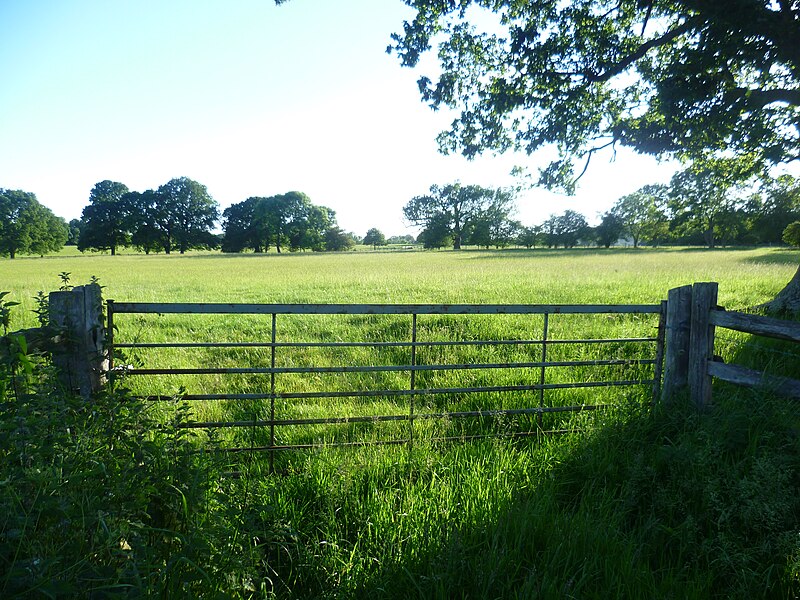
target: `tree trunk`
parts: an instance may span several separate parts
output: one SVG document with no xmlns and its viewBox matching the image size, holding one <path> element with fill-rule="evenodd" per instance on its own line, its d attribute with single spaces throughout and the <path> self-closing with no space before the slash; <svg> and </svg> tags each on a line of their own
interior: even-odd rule
<svg viewBox="0 0 800 600">
<path fill-rule="evenodd" d="M 709 217 L 708 229 L 705 233 L 708 249 L 715 249 L 715 240 L 714 227 L 715 225 L 713 217 Z"/>
<path fill-rule="evenodd" d="M 796 316 L 800 314 L 800 265 L 793 277 L 781 291 L 776 296 L 772 301 L 771 301 L 760 306 L 772 313 L 784 314 Z"/>
</svg>

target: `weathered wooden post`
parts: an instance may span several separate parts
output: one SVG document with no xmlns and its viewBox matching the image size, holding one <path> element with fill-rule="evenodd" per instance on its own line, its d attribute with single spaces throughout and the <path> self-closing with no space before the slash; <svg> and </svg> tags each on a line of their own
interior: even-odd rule
<svg viewBox="0 0 800 600">
<path fill-rule="evenodd" d="M 695 283 L 692 287 L 692 299 L 688 381 L 690 398 L 697 408 L 705 408 L 711 404 L 712 396 L 712 379 L 709 373 L 708 363 L 713 359 L 715 329 L 710 320 L 711 310 L 717 306 L 718 290 L 718 284 L 714 282 L 707 283 Z"/>
<path fill-rule="evenodd" d="M 51 327 L 62 330 L 63 343 L 53 352 L 53 360 L 66 387 L 87 399 L 102 387 L 107 369 L 107 361 L 104 354 L 105 332 L 102 312 L 102 296 L 100 286 L 96 283 L 76 287 L 69 291 L 58 291 L 49 293 L 49 317 Z"/>
<path fill-rule="evenodd" d="M 668 403 L 678 394 L 688 388 L 689 356 L 692 296 L 692 285 L 687 285 L 669 290 L 667 304 L 665 345 L 664 372 L 664 382 L 662 388 L 661 399 L 663 403 Z"/>
</svg>

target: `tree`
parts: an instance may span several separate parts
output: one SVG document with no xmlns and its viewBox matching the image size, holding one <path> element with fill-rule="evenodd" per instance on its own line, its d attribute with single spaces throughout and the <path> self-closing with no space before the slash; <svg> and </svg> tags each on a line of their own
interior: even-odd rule
<svg viewBox="0 0 800 600">
<path fill-rule="evenodd" d="M 625 231 L 625 226 L 621 218 L 616 215 L 612 212 L 608 212 L 602 215 L 601 223 L 595 229 L 595 238 L 598 245 L 607 248 L 616 243 Z"/>
<path fill-rule="evenodd" d="M 288 193 L 260 199 L 255 209 L 255 221 L 259 230 L 264 232 L 265 238 L 265 251 L 273 244 L 277 252 L 281 253 L 284 246 L 291 244 L 290 238 L 293 234 L 296 240 L 302 229 L 302 222 L 305 216 L 303 209 L 311 202 L 303 192 L 288 192 Z"/>
<path fill-rule="evenodd" d="M 757 241 L 763 243 L 781 243 L 781 233 L 789 223 L 800 220 L 800 180 L 790 175 L 786 174 L 773 179 L 769 179 L 763 182 L 760 192 L 750 198 L 747 209 L 751 221 L 749 225 L 751 231 Z"/>
<path fill-rule="evenodd" d="M 130 227 L 133 232 L 131 238 L 131 243 L 147 254 L 161 250 L 169 254 L 172 248 L 172 240 L 171 223 L 165 213 L 166 209 L 164 200 L 156 190 L 147 190 L 143 192 L 130 192 L 125 196 L 125 200 L 131 208 L 131 220 Z"/>
<path fill-rule="evenodd" d="M 741 198 L 735 194 L 748 179 L 753 176 L 753 164 L 750 160 L 731 159 L 727 158 L 717 159 L 697 160 L 688 168 L 675 174 L 671 180 L 669 191 L 670 202 L 673 214 L 679 218 L 683 212 L 686 216 L 684 222 L 697 227 L 702 233 L 706 245 L 713 249 L 725 218 L 736 211 L 742 203 Z"/>
<path fill-rule="evenodd" d="M 258 254 L 263 251 L 266 235 L 257 228 L 255 220 L 255 213 L 256 205 L 262 198 L 251 197 L 243 201 L 232 205 L 224 210 L 222 227 L 224 232 L 222 247 L 222 252 L 241 252 L 247 249 L 251 249 Z"/>
<path fill-rule="evenodd" d="M 0 255 L 14 259 L 19 253 L 44 254 L 60 250 L 68 239 L 68 228 L 66 222 L 39 203 L 34 194 L 20 190 L 7 190 L 0 188 Z"/>
<path fill-rule="evenodd" d="M 431 217 L 427 225 L 420 233 L 416 242 L 422 244 L 423 248 L 428 249 L 439 249 L 448 246 L 454 246 L 453 238 L 449 224 L 449 221 L 446 215 L 436 215 Z"/>
<path fill-rule="evenodd" d="M 517 238 L 517 243 L 529 249 L 533 247 L 534 249 L 540 240 L 542 229 L 542 225 L 537 226 L 527 227 L 522 227 L 519 231 Z"/>
<path fill-rule="evenodd" d="M 783 232 L 782 237 L 783 241 L 788 244 L 796 247 L 800 247 L 800 221 L 796 221 L 788 225 Z"/>
<path fill-rule="evenodd" d="M 593 154 L 605 146 L 624 145 L 643 153 L 692 159 L 712 155 L 750 155 L 763 166 L 800 159 L 800 8 L 796 0 L 673 0 L 544 0 L 536 2 L 465 0 L 446 2 L 438 0 L 405 0 L 417 13 L 390 47 L 406 66 L 417 67 L 423 54 L 436 44 L 440 67 L 435 81 L 424 75 L 418 81 L 423 99 L 435 109 L 446 107 L 461 110 L 450 130 L 439 135 L 439 145 L 444 152 L 459 151 L 469 157 L 484 151 L 524 150 L 530 153 L 548 144 L 558 150 L 558 157 L 539 172 L 539 184 L 571 190 Z M 800 310 L 800 268 L 772 305 L 776 309 Z M 495 19 L 478 7 L 487 7 Z"/>
<path fill-rule="evenodd" d="M 430 241 L 436 240 L 437 244 L 450 237 L 454 249 L 460 249 L 465 240 L 465 236 L 483 214 L 490 210 L 508 213 L 513 203 L 512 191 L 499 189 L 491 190 L 475 185 L 462 186 L 459 182 L 442 186 L 434 185 L 430 186 L 430 194 L 412 198 L 403 209 L 404 216 L 412 224 L 423 227 L 429 233 L 424 237 Z"/>
<path fill-rule="evenodd" d="M 89 204 L 83 209 L 81 220 L 83 224 L 82 233 L 78 242 L 78 249 L 83 252 L 87 249 L 108 250 L 115 256 L 117 247 L 126 245 L 130 243 L 130 212 L 131 208 L 126 201 L 125 195 L 129 192 L 127 186 L 121 183 L 105 180 L 96 184 L 90 192 Z"/>
<path fill-rule="evenodd" d="M 588 234 L 589 228 L 586 218 L 581 214 L 572 210 L 567 210 L 560 216 L 556 217 L 555 224 L 555 234 L 559 242 L 566 248 L 571 248 L 576 246 L 580 240 Z"/>
<path fill-rule="evenodd" d="M 299 207 L 300 209 L 294 221 L 290 238 L 290 250 L 305 250 L 322 251 L 326 249 L 325 235 L 330 228 L 336 226 L 336 218 L 335 211 L 327 207 L 312 204 L 306 195 L 302 193 L 303 201 Z"/>
<path fill-rule="evenodd" d="M 219 216 L 218 205 L 208 193 L 206 187 L 186 177 L 173 179 L 159 187 L 157 197 L 156 222 L 167 233 L 165 250 L 168 254 L 174 244 L 183 255 L 188 249 L 213 247 L 217 241 L 210 232 Z"/>
<path fill-rule="evenodd" d="M 502 196 L 489 204 L 471 223 L 466 233 L 467 243 L 488 248 L 493 245 L 497 248 L 508 246 L 516 235 L 521 225 L 518 221 L 511 220 L 509 216 L 513 207 L 511 202 L 506 201 L 506 197 Z"/>
<path fill-rule="evenodd" d="M 383 233 L 379 229 L 375 228 L 370 228 L 367 232 L 362 242 L 365 245 L 372 245 L 374 250 L 379 246 L 384 246 L 388 243 Z"/>
<path fill-rule="evenodd" d="M 615 203 L 610 212 L 619 219 L 624 227 L 625 232 L 632 237 L 634 248 L 638 247 L 643 237 L 648 238 L 648 232 L 652 234 L 657 224 L 666 222 L 667 218 L 665 213 L 668 197 L 668 186 L 660 185 L 647 185 L 632 193 L 622 197 Z"/>
<path fill-rule="evenodd" d="M 223 234 L 222 249 L 226 252 L 240 252 L 246 249 L 251 249 L 257 253 L 268 250 L 273 245 L 279 254 L 288 246 L 291 251 L 308 250 L 320 251 L 325 249 L 325 233 L 331 227 L 336 225 L 335 212 L 329 208 L 312 204 L 308 196 L 301 192 L 289 192 L 285 194 L 267 197 L 252 197 L 240 203 L 233 204 L 223 212 Z"/>
<path fill-rule="evenodd" d="M 81 231 L 83 228 L 83 222 L 79 219 L 71 219 L 68 224 L 68 237 L 66 245 L 77 246 L 80 238 Z"/>
<path fill-rule="evenodd" d="M 338 226 L 333 226 L 328 228 L 324 235 L 325 249 L 329 251 L 345 251 L 353 249 L 355 245 L 355 241 L 352 235 L 345 232 Z"/>
<path fill-rule="evenodd" d="M 34 214 L 35 224 L 33 230 L 32 240 L 29 249 L 30 253 L 42 256 L 51 252 L 57 252 L 63 248 L 68 238 L 68 225 L 64 219 L 55 215 L 47 208 L 40 204 L 34 207 Z"/>
<path fill-rule="evenodd" d="M 392 236 L 387 240 L 388 244 L 397 245 L 411 245 L 415 243 L 415 238 L 411 235 L 405 234 L 407 235 L 398 235 Z"/>
</svg>

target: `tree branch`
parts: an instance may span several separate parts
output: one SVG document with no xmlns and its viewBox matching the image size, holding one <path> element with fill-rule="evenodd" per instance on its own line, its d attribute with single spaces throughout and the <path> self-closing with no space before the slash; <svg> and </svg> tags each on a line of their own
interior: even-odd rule
<svg viewBox="0 0 800 600">
<path fill-rule="evenodd" d="M 576 178 L 575 176 L 574 182 L 579 181 L 584 175 L 587 171 L 592 157 L 594 153 L 604 149 L 615 145 L 617 141 L 616 139 L 612 139 L 612 140 L 600 146 L 593 147 L 589 149 L 586 153 L 586 160 L 583 168 L 580 174 Z"/>
<path fill-rule="evenodd" d="M 730 94 L 734 99 L 743 100 L 749 109 L 755 108 L 760 109 L 771 104 L 783 102 L 792 106 L 800 106 L 800 89 L 796 88 L 787 88 L 763 90 L 746 88 L 735 88 Z"/>
<path fill-rule="evenodd" d="M 637 61 L 644 57 L 650 50 L 667 44 L 691 30 L 700 21 L 696 18 L 689 18 L 680 25 L 659 37 L 648 41 L 641 45 L 632 53 L 621 60 L 612 67 L 602 73 L 593 74 L 589 73 L 584 74 L 586 80 L 590 83 L 604 82 L 623 72 Z"/>
</svg>

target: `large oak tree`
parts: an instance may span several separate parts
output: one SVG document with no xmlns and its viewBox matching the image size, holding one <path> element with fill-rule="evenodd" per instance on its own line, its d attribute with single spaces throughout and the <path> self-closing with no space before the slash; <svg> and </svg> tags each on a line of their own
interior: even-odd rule
<svg viewBox="0 0 800 600">
<path fill-rule="evenodd" d="M 512 191 L 500 189 L 489 189 L 474 185 L 463 185 L 456 183 L 442 186 L 434 185 L 430 186 L 430 194 L 413 197 L 402 210 L 407 221 L 423 228 L 426 247 L 437 247 L 445 244 L 432 243 L 434 237 L 438 242 L 451 241 L 454 249 L 460 249 L 470 231 L 475 227 L 484 214 L 499 215 L 504 219 L 512 209 L 514 199 Z"/>
<path fill-rule="evenodd" d="M 18 254 L 44 254 L 60 250 L 66 243 L 68 236 L 68 227 L 64 219 L 56 216 L 49 209 L 38 202 L 35 194 L 19 190 L 7 190 L 0 188 L 0 256 L 7 256 L 13 260 Z"/>
<path fill-rule="evenodd" d="M 749 155 L 765 167 L 800 159 L 800 0 L 538 0 L 405 0 L 417 12 L 390 46 L 406 66 L 417 67 L 423 54 L 436 44 L 440 67 L 434 78 L 424 75 L 418 80 L 422 96 L 433 108 L 448 107 L 460 111 L 451 128 L 439 136 L 440 149 L 474 156 L 480 152 L 520 149 L 531 153 L 544 146 L 556 147 L 559 156 L 540 172 L 539 184 L 570 190 L 594 153 L 606 146 L 623 145 L 644 153 L 688 159 L 711 156 Z M 800 268 L 794 278 L 772 303 L 772 309 L 800 310 Z"/>
<path fill-rule="evenodd" d="M 83 251 L 90 248 L 101 250 L 109 250 L 111 255 L 115 255 L 117 247 L 126 245 L 130 243 L 130 215 L 132 207 L 126 200 L 126 196 L 129 192 L 127 186 L 121 183 L 105 180 L 96 184 L 90 192 L 89 204 L 82 210 L 82 231 L 77 244 L 79 250 Z"/>
</svg>

